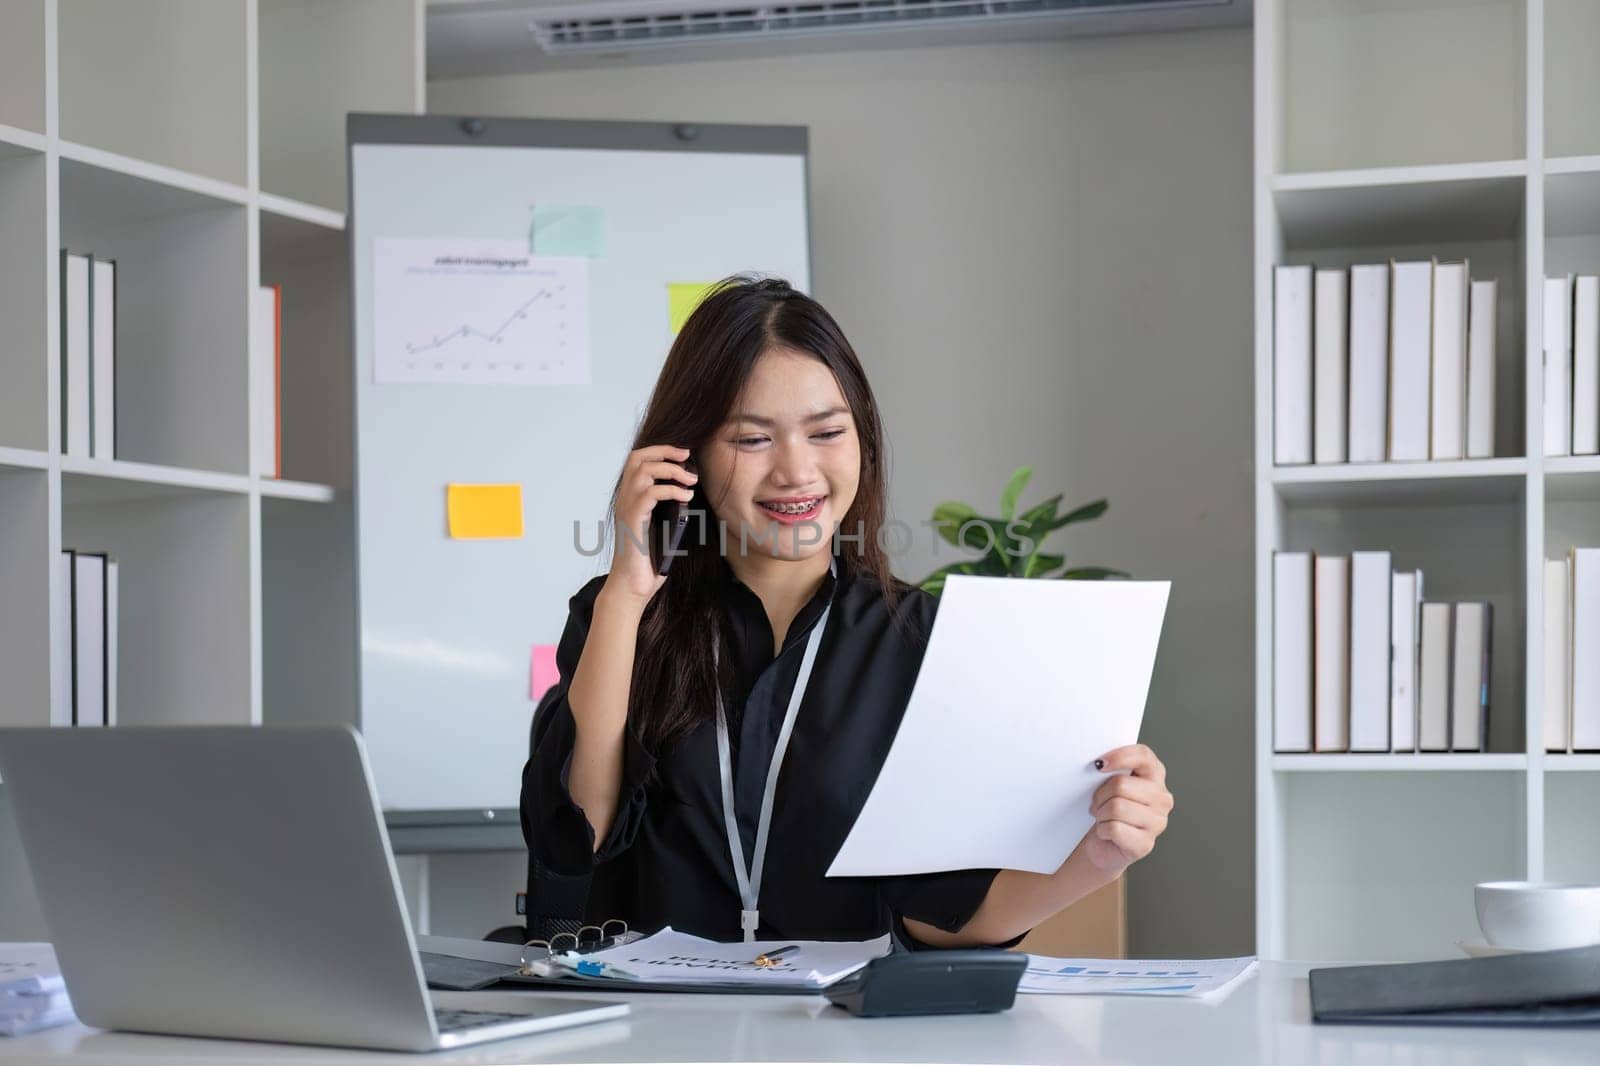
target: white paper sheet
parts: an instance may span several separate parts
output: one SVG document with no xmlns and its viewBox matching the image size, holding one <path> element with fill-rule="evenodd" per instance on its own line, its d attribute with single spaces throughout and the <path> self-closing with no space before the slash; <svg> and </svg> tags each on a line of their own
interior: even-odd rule
<svg viewBox="0 0 1600 1066">
<path fill-rule="evenodd" d="M 1130 995 L 1199 999 L 1213 1003 L 1223 998 L 1257 967 L 1257 959 L 1253 957 L 1201 960 L 1136 960 L 1065 958 L 1030 955 L 1028 968 L 1019 986 L 1018 992 L 1032 994 Z"/>
<path fill-rule="evenodd" d="M 589 384 L 590 378 L 587 259 L 529 255 L 526 241 L 471 241 L 382 238 L 373 243 L 373 371 L 375 384 L 423 383 L 501 385 Z"/>
<path fill-rule="evenodd" d="M 0 943 L 0 1036 L 18 1036 L 74 1021 L 75 1017 L 52 947 L 47 942 Z"/>
<path fill-rule="evenodd" d="M 633 943 L 583 955 L 584 959 L 616 967 L 637 981 L 685 984 L 743 984 L 755 987 L 820 988 L 863 967 L 873 959 L 888 953 L 891 946 L 888 935 L 869 941 L 758 941 L 751 943 L 721 943 L 675 931 L 669 927 Z M 759 954 L 793 944 L 800 949 L 782 957 L 769 969 L 752 964 Z M 619 976 L 615 979 L 624 984 L 630 978 Z"/>
<path fill-rule="evenodd" d="M 955 576 L 949 578 L 910 701 L 889 754 L 859 817 L 828 871 L 828 876 L 878 876 L 993 867 L 1053 873 L 1094 823 L 1088 809 L 1094 792 L 1107 778 L 1092 761 L 1113 748 L 1137 742 L 1171 582 L 1028 580 Z"/>
</svg>

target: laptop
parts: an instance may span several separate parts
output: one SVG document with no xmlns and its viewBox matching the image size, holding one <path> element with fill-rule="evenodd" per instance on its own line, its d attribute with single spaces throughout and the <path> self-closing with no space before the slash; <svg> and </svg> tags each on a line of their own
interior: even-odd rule
<svg viewBox="0 0 1600 1066">
<path fill-rule="evenodd" d="M 629 1012 L 626 1002 L 532 997 L 519 1013 L 435 1009 L 426 986 L 361 738 L 348 727 L 117 727 L 109 729 L 0 729 L 0 768 L 65 982 L 79 1019 L 95 1028 L 408 1051 L 447 1049 L 618 1018 Z"/>
</svg>

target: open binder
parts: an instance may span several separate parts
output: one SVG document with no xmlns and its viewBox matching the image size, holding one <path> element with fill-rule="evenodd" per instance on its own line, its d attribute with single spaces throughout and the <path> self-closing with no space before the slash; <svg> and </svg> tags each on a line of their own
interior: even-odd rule
<svg viewBox="0 0 1600 1066">
<path fill-rule="evenodd" d="M 816 941 L 723 944 L 665 928 L 647 937 L 625 931 L 567 943 L 567 933 L 554 944 L 539 941 L 520 946 L 428 937 L 418 938 L 424 972 L 430 987 L 472 991 L 494 985 L 505 988 L 577 988 L 593 991 L 816 995 L 890 951 L 890 937 L 860 943 Z"/>
<path fill-rule="evenodd" d="M 1471 1025 L 1600 1025 L 1600 945 L 1580 948 L 1425 963 L 1327 968 L 1310 971 L 1310 996 L 1314 1020 L 1324 1023 Z"/>
<path fill-rule="evenodd" d="M 622 920 L 609 920 L 600 926 L 585 925 L 573 932 L 562 932 L 547 940 L 530 940 L 520 945 L 506 942 L 423 935 L 416 936 L 420 961 L 428 988 L 453 991 L 475 991 L 485 989 L 523 973 L 531 962 L 549 958 L 553 951 L 571 951 L 584 955 L 639 939 L 644 935 L 630 930 Z M 577 981 L 579 987 L 593 987 L 592 980 Z"/>
</svg>

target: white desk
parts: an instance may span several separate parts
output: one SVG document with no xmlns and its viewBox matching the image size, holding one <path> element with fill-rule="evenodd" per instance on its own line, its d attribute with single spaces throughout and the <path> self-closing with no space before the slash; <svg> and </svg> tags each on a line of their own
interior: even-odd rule
<svg viewBox="0 0 1600 1066">
<path fill-rule="evenodd" d="M 1267 963 L 1220 1005 L 1144 999 L 1019 996 L 1015 1009 L 1000 1015 L 898 1019 L 856 1019 L 819 998 L 635 994 L 631 1018 L 445 1054 L 422 1056 L 99 1032 L 76 1026 L 0 1042 L 0 1066 L 13 1062 L 86 1061 L 106 1064 L 375 1063 L 471 1062 L 788 1061 L 933 1063 L 1112 1063 L 1129 1066 L 1194 1063 L 1261 1064 L 1425 1063 L 1429 1066 L 1594 1063 L 1600 1059 L 1600 1032 L 1592 1030 L 1313 1026 L 1309 1017 L 1305 963 Z M 440 1004 L 512 1010 L 520 997 L 569 995 L 556 992 L 440 994 Z"/>
</svg>

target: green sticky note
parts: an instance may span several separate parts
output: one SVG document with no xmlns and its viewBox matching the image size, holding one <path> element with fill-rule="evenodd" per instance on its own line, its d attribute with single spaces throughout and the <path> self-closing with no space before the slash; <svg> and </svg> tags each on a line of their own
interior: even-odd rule
<svg viewBox="0 0 1600 1066">
<path fill-rule="evenodd" d="M 668 286 L 669 324 L 671 334 L 675 337 L 704 298 L 715 286 L 716 282 L 670 282 Z"/>
<path fill-rule="evenodd" d="M 530 251 L 536 255 L 563 256 L 598 258 L 604 255 L 604 217 L 601 208 L 592 206 L 557 204 L 536 204 L 533 209 L 533 217 L 530 228 Z"/>
</svg>

